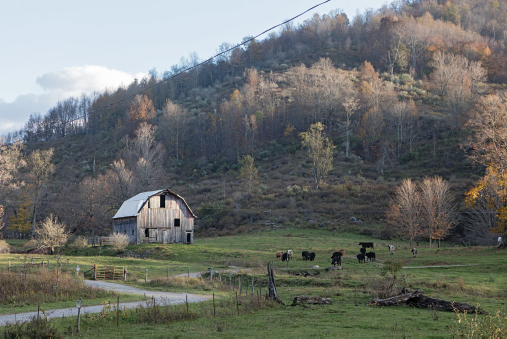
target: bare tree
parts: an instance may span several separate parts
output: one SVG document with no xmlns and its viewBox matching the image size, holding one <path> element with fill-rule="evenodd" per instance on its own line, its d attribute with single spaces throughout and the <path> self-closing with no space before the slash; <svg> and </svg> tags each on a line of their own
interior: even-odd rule
<svg viewBox="0 0 507 339">
<path fill-rule="evenodd" d="M 469 119 L 465 125 L 465 128 L 469 129 L 471 134 L 463 144 L 462 147 L 469 150 L 469 156 L 476 161 L 486 166 L 492 166 L 502 170 L 507 169 L 507 96 L 504 94 L 501 95 L 493 94 L 481 98 L 469 111 Z"/>
<path fill-rule="evenodd" d="M 349 157 L 350 141 L 350 132 L 351 118 L 354 113 L 359 110 L 360 106 L 359 99 L 355 96 L 355 92 L 351 92 L 347 97 L 343 103 L 344 111 L 345 109 L 346 124 L 345 128 L 346 140 L 346 154 L 347 159 Z"/>
<path fill-rule="evenodd" d="M 313 162 L 313 166 L 315 189 L 317 191 L 321 181 L 332 168 L 333 154 L 333 150 L 337 147 L 333 145 L 332 141 L 327 138 L 325 132 L 324 133 L 325 126 L 319 122 L 315 124 L 312 124 L 307 132 L 300 133 L 300 137 L 302 138 L 302 145 L 308 149 L 308 154 Z"/>
<path fill-rule="evenodd" d="M 455 204 L 449 190 L 449 184 L 440 177 L 439 176 L 432 178 L 425 178 L 420 185 L 421 191 L 421 219 L 430 241 L 430 248 L 432 244 L 432 238 L 437 240 L 440 247 L 440 240 L 444 238 L 452 227 L 457 223 L 457 215 L 455 211 Z"/>
<path fill-rule="evenodd" d="M 188 111 L 180 106 L 174 103 L 168 99 L 165 104 L 163 108 L 162 126 L 164 127 L 163 132 L 164 136 L 168 143 L 174 147 L 174 153 L 173 153 L 176 159 L 176 163 L 179 163 L 180 146 L 180 142 L 182 137 L 184 125 L 186 121 L 188 115 Z"/>
<path fill-rule="evenodd" d="M 421 234 L 420 213 L 420 193 L 416 184 L 410 179 L 404 179 L 398 187 L 396 187 L 394 197 L 391 198 L 389 202 L 389 208 L 387 214 L 387 221 L 394 227 L 400 230 L 402 233 L 410 238 L 410 247 L 414 239 Z"/>
<path fill-rule="evenodd" d="M 68 239 L 69 235 L 65 225 L 59 222 L 57 217 L 51 214 L 37 227 L 34 232 L 35 237 L 31 240 L 31 244 L 39 248 L 46 247 L 50 248 L 52 253 L 56 247 L 64 246 Z"/>
<path fill-rule="evenodd" d="M 41 202 L 43 194 L 44 195 L 48 185 L 50 177 L 54 171 L 54 164 L 51 162 L 53 157 L 54 149 L 50 148 L 49 150 L 45 151 L 36 150 L 30 154 L 27 160 L 27 164 L 29 169 L 29 183 L 33 191 L 32 194 L 32 204 L 33 202 L 32 215 L 33 220 L 32 227 L 32 239 L 35 234 L 35 230 L 37 213 L 37 209 Z"/>
<path fill-rule="evenodd" d="M 121 158 L 125 160 L 125 165 L 132 170 L 134 174 L 134 178 L 139 187 L 148 188 L 154 188 L 163 176 L 163 159 L 165 154 L 165 150 L 161 143 L 155 141 L 155 135 L 156 127 L 144 122 L 139 127 L 135 132 L 136 138 L 132 140 L 128 138 L 124 138 L 124 147 L 120 152 Z"/>
<path fill-rule="evenodd" d="M 241 166 L 240 173 L 240 177 L 245 180 L 245 187 L 250 195 L 254 186 L 258 179 L 258 172 L 254 164 L 254 158 L 249 155 L 244 155 L 240 162 Z"/>
</svg>

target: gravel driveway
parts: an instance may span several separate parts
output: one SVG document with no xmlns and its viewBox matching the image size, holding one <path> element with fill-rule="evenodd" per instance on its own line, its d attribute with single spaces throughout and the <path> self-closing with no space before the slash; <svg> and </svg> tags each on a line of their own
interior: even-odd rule
<svg viewBox="0 0 507 339">
<path fill-rule="evenodd" d="M 191 303 L 209 300 L 211 296 L 179 293 L 149 291 L 137 288 L 109 282 L 86 280 L 86 285 L 98 287 L 110 291 L 121 293 L 144 295 L 147 297 L 154 297 L 157 304 L 168 305 L 180 304 L 185 303 L 186 297 L 188 297 L 188 302 Z M 37 312 L 28 312 L 16 314 L 4 315 L 0 315 L 0 326 L 4 326 L 9 323 L 29 321 L 32 317 L 37 316 Z M 64 317 L 73 316 L 77 316 L 78 309 L 75 307 L 53 310 L 46 310 L 46 314 L 48 318 Z M 81 314 L 98 313 L 102 311 L 103 305 L 87 306 L 81 308 Z M 147 301 L 138 301 L 134 302 L 120 303 L 120 308 L 134 308 L 140 305 L 146 305 Z M 150 299 L 149 303 L 153 302 Z"/>
</svg>

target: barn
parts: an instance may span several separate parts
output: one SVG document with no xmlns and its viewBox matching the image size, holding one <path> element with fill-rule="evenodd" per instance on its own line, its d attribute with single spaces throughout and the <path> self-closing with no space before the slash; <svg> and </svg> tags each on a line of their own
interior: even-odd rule
<svg viewBox="0 0 507 339">
<path fill-rule="evenodd" d="M 193 244 L 194 236 L 194 219 L 196 217 L 182 197 L 167 189 L 154 191 L 140 193 L 124 202 L 113 218 L 113 230 L 116 235 L 122 233 L 128 235 L 131 243 L 178 243 Z"/>
</svg>

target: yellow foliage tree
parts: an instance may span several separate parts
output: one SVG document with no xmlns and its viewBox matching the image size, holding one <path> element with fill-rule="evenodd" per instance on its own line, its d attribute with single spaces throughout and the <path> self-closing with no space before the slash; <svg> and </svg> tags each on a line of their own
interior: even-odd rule
<svg viewBox="0 0 507 339">
<path fill-rule="evenodd" d="M 28 233 L 31 229 L 30 212 L 32 208 L 32 204 L 30 200 L 27 196 L 27 191 L 24 191 L 21 197 L 21 201 L 17 206 L 15 210 L 15 214 L 9 218 L 10 222 L 9 229 L 16 231 L 23 234 Z"/>
<path fill-rule="evenodd" d="M 489 230 L 493 233 L 500 234 L 505 238 L 507 235 L 507 173 L 504 171 L 499 171 L 496 167 L 490 166 L 487 169 L 486 174 L 476 185 L 465 194 L 466 195 L 465 204 L 467 208 L 475 208 L 482 203 L 487 210 L 496 211 L 496 225 Z"/>
</svg>

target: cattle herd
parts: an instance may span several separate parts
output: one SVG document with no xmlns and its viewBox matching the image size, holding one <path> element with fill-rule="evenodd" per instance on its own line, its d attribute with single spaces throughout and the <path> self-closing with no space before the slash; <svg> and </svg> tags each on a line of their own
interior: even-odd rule
<svg viewBox="0 0 507 339">
<path fill-rule="evenodd" d="M 359 263 L 364 263 L 369 260 L 371 262 L 375 261 L 375 252 L 371 251 L 367 253 L 367 248 L 375 249 L 373 242 L 360 242 L 359 245 L 361 246 L 360 253 L 356 256 Z M 341 260 L 345 253 L 345 249 L 341 249 L 338 251 L 333 253 L 331 257 L 331 263 L 335 268 L 336 265 L 341 266 Z M 292 259 L 293 250 L 287 250 L 287 252 L 281 251 L 276 252 L 276 258 L 281 258 L 283 262 Z M 314 252 L 304 251 L 302 253 L 302 259 L 305 261 L 314 261 L 316 255 Z M 395 247 L 392 245 L 387 245 L 388 248 L 391 255 L 395 254 L 394 253 Z M 417 254 L 417 249 L 412 247 L 412 254 L 415 258 Z"/>
</svg>

